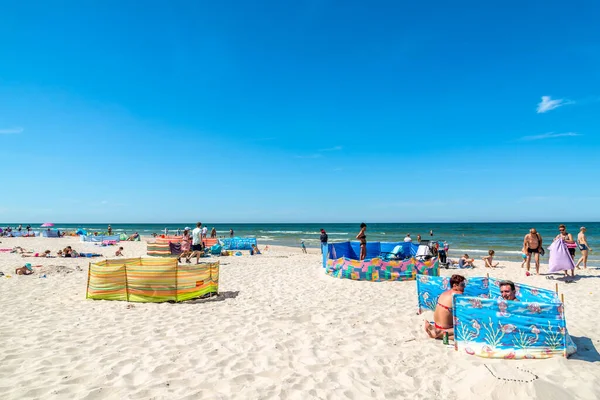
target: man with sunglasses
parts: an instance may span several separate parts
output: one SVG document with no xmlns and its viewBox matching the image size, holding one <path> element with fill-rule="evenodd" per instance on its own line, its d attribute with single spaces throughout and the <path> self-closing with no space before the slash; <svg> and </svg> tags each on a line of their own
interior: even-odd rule
<svg viewBox="0 0 600 400">
<path fill-rule="evenodd" d="M 434 322 L 432 325 L 429 321 L 425 321 L 425 330 L 430 338 L 439 339 L 443 337 L 444 333 L 448 333 L 448 339 L 454 339 L 453 324 L 453 295 L 463 295 L 466 284 L 466 280 L 464 276 L 455 274 L 450 279 L 450 289 L 446 291 L 439 296 L 434 314 Z"/>
</svg>

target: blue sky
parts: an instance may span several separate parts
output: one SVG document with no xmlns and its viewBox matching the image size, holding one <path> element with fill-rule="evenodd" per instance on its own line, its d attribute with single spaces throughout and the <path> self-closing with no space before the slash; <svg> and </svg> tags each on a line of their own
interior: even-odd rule
<svg viewBox="0 0 600 400">
<path fill-rule="evenodd" d="M 598 174 L 600 91 L 600 3 L 592 1 L 464 2 L 265 1 L 261 2 L 149 1 L 142 7 L 135 1 L 25 1 L 3 6 L 0 27 L 0 149 L 2 188 L 0 221 L 117 222 L 148 222 L 209 220 L 217 222 L 371 222 L 600 220 Z"/>
</svg>

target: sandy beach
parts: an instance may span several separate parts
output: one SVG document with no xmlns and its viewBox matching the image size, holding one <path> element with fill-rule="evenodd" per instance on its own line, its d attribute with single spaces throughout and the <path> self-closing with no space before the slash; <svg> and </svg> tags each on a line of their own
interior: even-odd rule
<svg viewBox="0 0 600 400">
<path fill-rule="evenodd" d="M 431 315 L 416 315 L 416 282 L 363 282 L 335 279 L 324 274 L 318 249 L 303 255 L 300 249 L 274 246 L 261 256 L 221 257 L 219 297 L 176 304 L 157 304 L 86 300 L 85 295 L 89 259 L 23 258 L 18 254 L 0 253 L 0 270 L 12 278 L 0 277 L 0 302 L 3 312 L 0 321 L 0 399 L 348 399 L 383 398 L 440 399 L 600 399 L 600 334 L 597 330 L 600 269 L 578 270 L 579 279 L 570 284 L 540 276 L 526 277 L 520 263 L 502 262 L 497 270 L 484 269 L 480 260 L 476 269 L 458 271 L 467 276 L 494 276 L 553 290 L 557 282 L 565 298 L 567 327 L 579 350 L 573 357 L 542 360 L 490 360 L 459 353 L 423 333 L 423 320 Z M 98 252 L 110 258 L 117 248 L 80 243 L 77 238 L 1 238 L 0 249 L 21 246 L 28 249 L 56 251 L 68 245 L 81 252 Z M 146 242 L 121 242 L 127 257 L 145 256 Z M 13 270 L 27 262 L 37 265 L 34 276 L 16 276 Z M 457 274 L 457 269 L 442 270 L 441 275 Z M 547 256 L 540 271 L 547 271 Z"/>
</svg>

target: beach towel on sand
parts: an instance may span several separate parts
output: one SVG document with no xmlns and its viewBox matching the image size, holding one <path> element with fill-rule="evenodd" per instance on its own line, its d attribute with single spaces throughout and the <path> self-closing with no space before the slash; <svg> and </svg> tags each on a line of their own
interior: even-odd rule
<svg viewBox="0 0 600 400">
<path fill-rule="evenodd" d="M 568 250 L 567 245 L 564 240 L 560 239 L 561 240 L 556 240 L 547 248 L 550 250 L 549 263 L 549 272 L 556 272 L 568 270 L 571 270 L 575 268 L 574 262 L 570 255 Z"/>
</svg>

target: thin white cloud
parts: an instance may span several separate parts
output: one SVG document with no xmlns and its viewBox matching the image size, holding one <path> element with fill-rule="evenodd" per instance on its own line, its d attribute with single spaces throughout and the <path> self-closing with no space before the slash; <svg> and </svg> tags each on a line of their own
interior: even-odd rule
<svg viewBox="0 0 600 400">
<path fill-rule="evenodd" d="M 0 134 L 19 134 L 23 132 L 25 130 L 21 127 L 14 127 L 16 128 L 12 128 L 0 129 Z"/>
<path fill-rule="evenodd" d="M 335 146 L 331 148 L 320 149 L 317 151 L 321 152 L 324 152 L 339 151 L 343 149 L 342 146 Z"/>
<path fill-rule="evenodd" d="M 551 99 L 551 96 L 542 96 L 542 99 L 537 108 L 537 113 L 545 113 L 552 110 L 560 107 L 566 105 L 572 104 L 575 102 L 570 100 L 560 99 Z"/>
<path fill-rule="evenodd" d="M 519 140 L 527 141 L 538 140 L 551 139 L 561 137 L 571 137 L 582 136 L 581 134 L 573 132 L 559 133 L 554 133 L 550 132 L 552 133 L 547 133 L 538 135 L 526 136 L 523 137 Z"/>
</svg>

